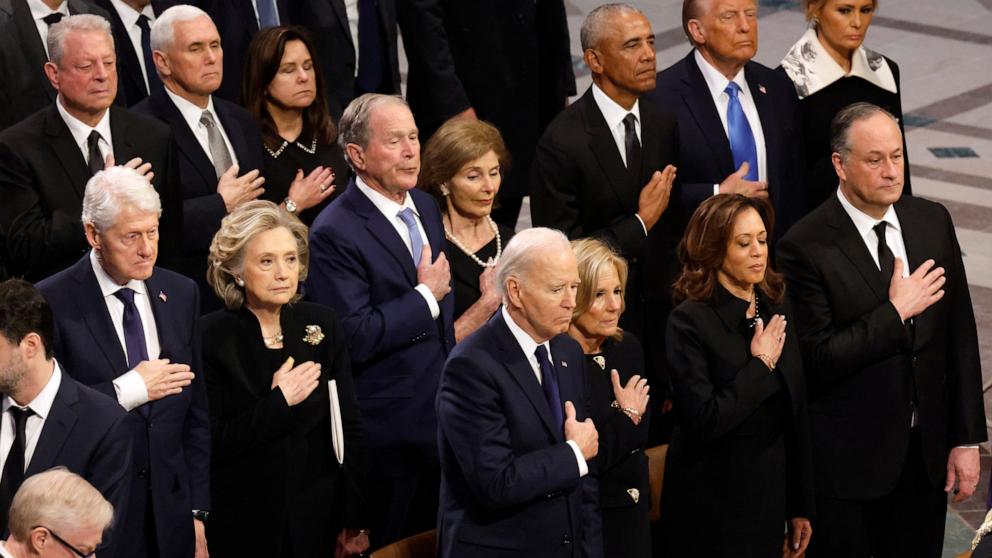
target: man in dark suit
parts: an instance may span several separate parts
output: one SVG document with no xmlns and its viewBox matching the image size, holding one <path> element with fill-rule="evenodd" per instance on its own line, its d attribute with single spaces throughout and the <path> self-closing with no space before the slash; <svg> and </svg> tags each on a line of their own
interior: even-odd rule
<svg viewBox="0 0 992 558">
<path fill-rule="evenodd" d="M 679 269 L 675 251 L 685 224 L 676 200 L 669 204 L 675 172 L 674 163 L 678 150 L 678 128 L 673 118 L 650 103 L 639 102 L 639 97 L 654 87 L 656 64 L 653 32 L 644 14 L 627 5 L 607 5 L 592 11 L 585 20 L 581 33 L 585 60 L 593 74 L 593 86 L 551 123 L 539 142 L 534 161 L 531 212 L 534 225 L 560 229 L 572 239 L 596 235 L 611 243 L 630 264 L 622 326 L 644 340 L 651 380 L 659 405 L 664 401 L 665 323 L 671 307 L 671 286 Z M 663 414 L 656 411 L 654 421 L 663 421 Z"/>
<path fill-rule="evenodd" d="M 690 215 L 705 198 L 718 193 L 739 193 L 752 196 L 769 197 L 776 211 L 775 237 L 779 238 L 803 214 L 802 165 L 795 146 L 801 145 L 797 101 L 792 83 L 781 74 L 750 60 L 756 54 L 758 37 L 757 4 L 756 0 L 685 0 L 683 4 L 683 28 L 695 48 L 682 60 L 657 75 L 657 88 L 645 96 L 678 117 L 679 129 L 679 182 L 685 209 Z"/>
<path fill-rule="evenodd" d="M 2 475 L 0 482 L 0 531 L 7 532 L 8 510 L 14 495 L 24 478 L 61 465 L 84 477 L 112 503 L 120 518 L 127 515 L 126 503 L 131 482 L 131 438 L 127 423 L 127 415 L 114 400 L 77 382 L 64 372 L 54 357 L 53 322 L 51 309 L 36 288 L 22 280 L 10 280 L 0 284 L 0 391 L 3 395 L 3 435 L 13 431 L 12 441 L 0 456 Z M 101 557 L 110 547 L 109 533 L 101 550 Z"/>
<path fill-rule="evenodd" d="M 147 97 L 151 89 L 161 88 L 161 83 L 155 70 L 150 43 L 150 27 L 155 18 L 155 9 L 151 0 L 95 0 L 93 1 L 107 12 L 119 56 L 118 68 L 120 92 L 126 107 L 131 107 Z"/>
<path fill-rule="evenodd" d="M 107 157 L 136 166 L 139 158 L 149 164 L 154 175 L 153 184 L 159 192 L 166 209 L 173 213 L 163 218 L 161 236 L 168 245 L 162 259 L 166 265 L 174 265 L 178 252 L 171 244 L 178 240 L 182 227 L 175 148 L 168 128 L 151 119 L 111 106 L 117 92 L 116 61 L 109 22 L 92 14 L 67 17 L 51 28 L 52 61 L 45 64 L 45 71 L 51 84 L 58 92 L 57 102 L 0 133 L 0 196 L 4 201 L 0 206 L 0 232 L 5 238 L 6 263 L 10 274 L 36 281 L 68 267 L 86 250 L 86 240 L 79 217 L 85 182 L 97 171 L 104 168 Z"/>
<path fill-rule="evenodd" d="M 73 377 L 115 399 L 127 412 L 133 447 L 133 476 L 126 516 L 121 518 L 119 541 L 121 556 L 171 558 L 206 557 L 203 514 L 209 510 L 210 435 L 205 386 L 199 371 L 200 360 L 196 324 L 199 313 L 198 289 L 191 280 L 156 266 L 160 201 L 145 177 L 130 168 L 116 167 L 96 174 L 87 185 L 83 206 L 83 220 L 92 250 L 71 267 L 37 285 L 49 302 L 55 317 L 55 355 Z"/>
<path fill-rule="evenodd" d="M 43 69 L 48 59 L 47 34 L 50 27 L 65 17 L 77 14 L 93 14 L 110 17 L 105 11 L 90 2 L 82 0 L 0 0 L 0 130 L 9 127 L 54 102 L 57 92 L 47 78 Z"/>
<path fill-rule="evenodd" d="M 339 140 L 357 176 L 342 195 L 320 213 L 310 231 L 311 265 L 306 291 L 312 300 L 332 307 L 341 317 L 354 367 L 357 398 L 362 411 L 372 463 L 370 477 L 378 480 L 371 486 L 373 548 L 435 526 L 439 473 L 434 402 L 442 366 L 454 342 L 451 274 L 443 252 L 444 232 L 439 210 L 433 198 L 415 188 L 420 164 L 420 148 L 413 116 L 401 97 L 368 93 L 352 101 L 339 124 Z"/>
<path fill-rule="evenodd" d="M 222 62 L 224 57 L 217 29 L 207 14 L 198 8 L 186 4 L 166 9 L 153 24 L 151 43 L 158 75 L 165 86 L 134 107 L 135 111 L 157 118 L 171 128 L 178 146 L 183 218 L 182 255 L 178 271 L 198 282 L 204 309 L 219 308 L 220 303 L 205 280 L 209 246 L 224 216 L 244 202 L 253 200 L 262 194 L 263 145 L 258 127 L 248 112 L 235 104 L 212 96 L 223 80 Z"/>
<path fill-rule="evenodd" d="M 458 345 L 445 365 L 437 398 L 438 434 L 442 464 L 441 504 L 438 519 L 440 557 L 447 558 L 481 555 L 497 550 L 505 556 L 593 557 L 603 555 L 598 506 L 598 490 L 588 462 L 598 454 L 598 433 L 589 415 L 589 392 L 585 383 L 584 356 L 578 344 L 565 334 L 575 307 L 579 279 L 575 257 L 567 239 L 561 232 L 543 228 L 525 229 L 511 240 L 499 261 L 496 283 L 504 301 L 500 311 L 472 336 Z"/>
<path fill-rule="evenodd" d="M 223 50 L 226 55 L 223 60 L 223 80 L 215 94 L 236 103 L 240 97 L 243 71 L 249 45 L 254 35 L 262 28 L 290 24 L 289 0 L 201 0 L 198 4 L 208 13 L 215 24 L 222 39 Z"/>
<path fill-rule="evenodd" d="M 961 252 L 950 216 L 944 207 L 921 198 L 903 197 L 903 139 L 894 117 L 876 106 L 860 102 L 841 111 L 833 120 L 832 161 L 840 182 L 837 193 L 796 224 L 778 244 L 779 264 L 787 280 L 808 379 L 816 496 L 810 557 L 940 557 L 948 494 L 953 488 L 956 502 L 970 497 L 979 479 L 979 444 L 987 438 L 976 327 Z"/>
</svg>

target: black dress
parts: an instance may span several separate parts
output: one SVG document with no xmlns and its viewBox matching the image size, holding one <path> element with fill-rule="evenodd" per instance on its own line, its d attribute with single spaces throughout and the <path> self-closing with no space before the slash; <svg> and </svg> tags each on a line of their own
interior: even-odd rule
<svg viewBox="0 0 992 558">
<path fill-rule="evenodd" d="M 271 350 L 264 345 L 258 321 L 249 310 L 220 310 L 200 319 L 205 377 L 210 407 L 212 443 L 211 470 L 212 512 L 208 527 L 211 555 L 219 558 L 245 556 L 301 557 L 332 556 L 340 529 L 366 527 L 365 475 L 366 461 L 361 420 L 354 393 L 350 361 L 339 321 L 332 310 L 316 304 L 303 302 L 284 306 L 280 315 L 285 347 Z M 302 403 L 289 407 L 279 388 L 271 388 L 272 375 L 290 355 L 297 365 L 311 360 L 322 364 L 320 385 Z M 336 379 L 345 441 L 345 465 L 339 465 L 332 451 L 328 382 Z"/>
<path fill-rule="evenodd" d="M 322 202 L 299 213 L 300 219 L 309 226 L 324 207 L 344 191 L 349 181 L 350 171 L 340 147 L 337 143 L 327 144 L 314 143 L 314 135 L 306 128 L 295 142 L 287 142 L 283 150 L 265 148 L 265 191 L 260 198 L 279 204 L 283 202 L 288 194 L 291 183 L 295 178 L 298 169 L 302 169 L 305 176 L 318 166 L 331 167 L 335 174 L 334 185 L 336 190 Z M 313 147 L 314 153 L 307 152 Z M 277 157 L 272 155 L 279 152 Z"/>
<path fill-rule="evenodd" d="M 789 324 L 785 347 L 774 373 L 749 352 L 753 329 L 745 314 L 748 304 L 719 286 L 708 302 L 685 301 L 674 310 L 668 322 L 667 347 L 673 387 L 676 424 L 667 456 L 661 510 L 663 556 L 683 556 L 780 558 L 785 524 L 789 518 L 811 516 L 814 499 L 804 380 L 797 336 Z M 763 303 L 759 297 L 759 313 L 766 321 L 774 314 L 782 314 L 791 322 L 789 307 Z"/>
<path fill-rule="evenodd" d="M 599 452 L 596 459 L 605 558 L 635 558 L 651 556 L 651 537 L 649 521 L 650 501 L 650 490 L 647 459 L 643 451 L 647 441 L 650 418 L 646 415 L 637 427 L 624 413 L 611 407 L 614 397 L 610 373 L 612 369 L 618 370 L 621 385 L 625 385 L 632 375 L 645 375 L 644 355 L 639 341 L 631 333 L 626 333 L 621 341 L 606 340 L 599 353 L 586 355 L 586 370 L 591 396 L 591 417 L 599 432 Z"/>
<path fill-rule="evenodd" d="M 449 240 L 445 245 L 444 251 L 449 262 L 455 299 L 454 306 L 454 319 L 456 320 L 481 297 L 480 276 L 484 269 L 475 261 Z M 497 244 L 495 236 L 490 242 L 474 253 L 479 259 L 485 262 L 490 258 L 495 258 L 497 253 Z M 515 232 L 497 223 L 503 250 Z"/>
</svg>

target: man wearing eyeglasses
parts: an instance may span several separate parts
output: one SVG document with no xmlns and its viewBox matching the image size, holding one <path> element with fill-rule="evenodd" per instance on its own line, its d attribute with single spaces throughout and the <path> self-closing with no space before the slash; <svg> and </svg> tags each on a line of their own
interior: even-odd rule
<svg viewBox="0 0 992 558">
<path fill-rule="evenodd" d="M 0 558 L 52 558 L 70 555 L 82 558 L 90 558 L 96 555 L 97 548 L 101 545 L 103 533 L 111 523 L 115 508 L 86 480 L 62 467 L 58 467 L 31 477 L 24 482 L 14 499 L 10 511 L 11 536 L 5 541 L 0 542 Z"/>
</svg>

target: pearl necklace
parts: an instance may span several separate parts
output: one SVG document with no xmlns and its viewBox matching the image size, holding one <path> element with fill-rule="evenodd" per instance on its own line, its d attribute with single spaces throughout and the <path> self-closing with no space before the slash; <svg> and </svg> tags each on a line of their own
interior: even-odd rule
<svg viewBox="0 0 992 558">
<path fill-rule="evenodd" d="M 486 219 L 495 236 L 497 248 L 496 255 L 487 262 L 482 261 L 479 257 L 465 247 L 455 235 L 445 226 L 446 237 L 465 254 L 483 268 L 494 267 L 498 261 L 502 251 L 501 238 L 498 228 L 496 224 L 488 214 Z"/>
<path fill-rule="evenodd" d="M 267 337 L 263 336 L 263 343 L 268 347 L 274 347 L 282 344 L 284 340 L 284 336 L 281 330 L 273 336 Z"/>
<path fill-rule="evenodd" d="M 290 143 L 284 139 L 283 142 L 279 148 L 275 151 L 271 150 L 267 145 L 263 145 L 268 153 L 275 159 L 279 157 Z M 317 147 L 317 139 L 315 135 L 309 148 L 298 141 L 293 142 L 302 150 L 310 154 L 314 154 Z"/>
</svg>

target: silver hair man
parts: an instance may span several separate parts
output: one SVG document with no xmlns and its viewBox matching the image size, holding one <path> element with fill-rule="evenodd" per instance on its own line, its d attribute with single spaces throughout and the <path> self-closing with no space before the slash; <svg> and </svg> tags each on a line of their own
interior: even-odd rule
<svg viewBox="0 0 992 558">
<path fill-rule="evenodd" d="M 612 18 L 617 15 L 626 14 L 642 14 L 640 10 L 629 5 L 621 3 L 612 3 L 599 6 L 589 13 L 585 19 L 580 30 L 580 43 L 583 51 L 596 48 L 603 36 L 609 32 Z"/>
<path fill-rule="evenodd" d="M 110 24 L 104 17 L 91 14 L 78 14 L 67 17 L 50 27 L 47 37 L 47 45 L 50 61 L 60 67 L 65 50 L 64 45 L 66 37 L 72 32 L 103 32 L 113 45 L 114 41 Z"/>
<path fill-rule="evenodd" d="M 563 233 L 557 230 L 543 227 L 536 227 L 521 231 L 514 236 L 508 244 L 500 258 L 496 272 L 496 283 L 498 291 L 505 302 L 507 297 L 506 286 L 507 279 L 514 277 L 521 283 L 525 283 L 532 270 L 533 265 L 542 259 L 545 249 L 556 249 L 563 251 L 571 252 L 572 248 L 568 239 Z"/>
<path fill-rule="evenodd" d="M 125 166 L 115 166 L 95 174 L 86 184 L 81 219 L 84 224 L 90 224 L 100 231 L 105 231 L 113 225 L 123 208 L 129 205 L 142 212 L 153 213 L 161 217 L 162 210 L 159 195 L 146 177 L 135 170 Z"/>
<path fill-rule="evenodd" d="M 401 96 L 370 93 L 366 93 L 355 99 L 347 106 L 338 124 L 338 142 L 345 154 L 346 159 L 351 163 L 347 148 L 347 144 L 354 144 L 366 149 L 369 144 L 371 129 L 371 119 L 375 109 L 381 106 L 389 104 L 395 104 L 410 107 Z"/>
<path fill-rule="evenodd" d="M 174 36 L 174 24 L 193 20 L 202 17 L 211 17 L 206 12 L 199 8 L 188 4 L 179 4 L 171 7 L 167 9 L 156 18 L 150 29 L 150 45 L 153 51 L 161 51 L 167 49 L 172 43 Z"/>
</svg>

